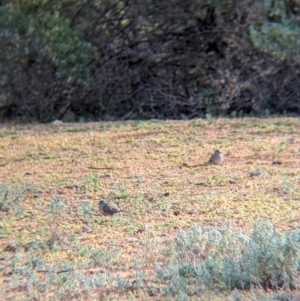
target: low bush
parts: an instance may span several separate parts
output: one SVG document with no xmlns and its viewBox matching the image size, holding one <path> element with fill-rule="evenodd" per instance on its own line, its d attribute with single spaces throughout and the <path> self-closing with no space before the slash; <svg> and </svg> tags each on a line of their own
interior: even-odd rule
<svg viewBox="0 0 300 301">
<path fill-rule="evenodd" d="M 166 283 L 165 293 L 173 295 L 181 294 L 192 295 L 199 294 L 206 289 L 214 291 L 239 289 L 247 290 L 253 287 L 276 289 L 299 289 L 299 284 L 300 236 L 299 230 L 285 234 L 278 232 L 269 221 L 258 220 L 254 225 L 251 236 L 241 231 L 235 231 L 228 225 L 221 229 L 196 226 L 187 231 L 180 230 L 169 250 L 169 260 L 168 265 L 159 267 L 157 277 Z"/>
</svg>

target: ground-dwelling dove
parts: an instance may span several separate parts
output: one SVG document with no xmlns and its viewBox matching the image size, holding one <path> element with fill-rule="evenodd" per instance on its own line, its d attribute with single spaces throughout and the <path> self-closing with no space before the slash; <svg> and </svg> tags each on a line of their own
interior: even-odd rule
<svg viewBox="0 0 300 301">
<path fill-rule="evenodd" d="M 117 213 L 122 212 L 126 212 L 122 210 L 120 210 L 116 205 L 103 201 L 105 200 L 100 200 L 99 205 L 99 209 L 101 214 L 104 215 L 108 216 L 112 216 Z"/>
<path fill-rule="evenodd" d="M 220 152 L 222 151 L 216 150 L 212 156 L 210 157 L 209 162 L 209 163 L 216 164 L 221 164 L 223 162 L 224 158 L 223 154 Z"/>
</svg>

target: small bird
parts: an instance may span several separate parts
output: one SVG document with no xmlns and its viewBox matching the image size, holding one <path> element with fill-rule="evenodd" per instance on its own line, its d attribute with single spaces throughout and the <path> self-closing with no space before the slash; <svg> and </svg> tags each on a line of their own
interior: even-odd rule
<svg viewBox="0 0 300 301">
<path fill-rule="evenodd" d="M 99 205 L 99 210 L 102 215 L 104 215 L 108 216 L 108 215 L 112 216 L 117 213 L 123 212 L 127 212 L 126 211 L 120 210 L 116 205 L 103 201 L 105 200 L 100 200 Z"/>
<path fill-rule="evenodd" d="M 221 164 L 223 162 L 224 158 L 223 154 L 220 152 L 222 151 L 216 150 L 212 156 L 210 158 L 208 162 L 214 164 Z"/>
<path fill-rule="evenodd" d="M 260 176 L 264 174 L 260 171 L 258 170 L 254 170 L 250 172 L 250 176 L 252 177 L 255 176 Z"/>
</svg>

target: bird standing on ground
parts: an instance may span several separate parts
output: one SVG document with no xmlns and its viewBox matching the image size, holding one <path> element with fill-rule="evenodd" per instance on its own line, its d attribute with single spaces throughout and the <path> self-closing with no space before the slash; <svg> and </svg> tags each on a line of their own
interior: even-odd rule
<svg viewBox="0 0 300 301">
<path fill-rule="evenodd" d="M 223 154 L 220 152 L 222 151 L 216 150 L 212 156 L 210 157 L 209 162 L 209 163 L 216 164 L 221 164 L 223 162 L 224 158 Z"/>
<path fill-rule="evenodd" d="M 120 210 L 116 205 L 103 201 L 105 200 L 100 200 L 99 205 L 99 210 L 102 215 L 104 215 L 108 216 L 108 215 L 112 216 L 117 213 L 122 212 L 126 212 L 122 210 Z"/>
</svg>

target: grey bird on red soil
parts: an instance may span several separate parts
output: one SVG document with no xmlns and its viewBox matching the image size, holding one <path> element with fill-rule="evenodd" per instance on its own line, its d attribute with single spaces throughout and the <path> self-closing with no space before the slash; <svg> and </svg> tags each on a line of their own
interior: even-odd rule
<svg viewBox="0 0 300 301">
<path fill-rule="evenodd" d="M 99 210 L 102 215 L 109 216 L 113 216 L 115 214 L 122 212 L 127 212 L 125 211 L 120 209 L 115 205 L 111 203 L 105 202 L 104 200 L 100 200 L 99 205 Z"/>
<path fill-rule="evenodd" d="M 224 158 L 223 154 L 220 152 L 222 151 L 216 150 L 212 156 L 210 158 L 208 162 L 214 164 L 221 164 L 223 162 Z"/>
</svg>

